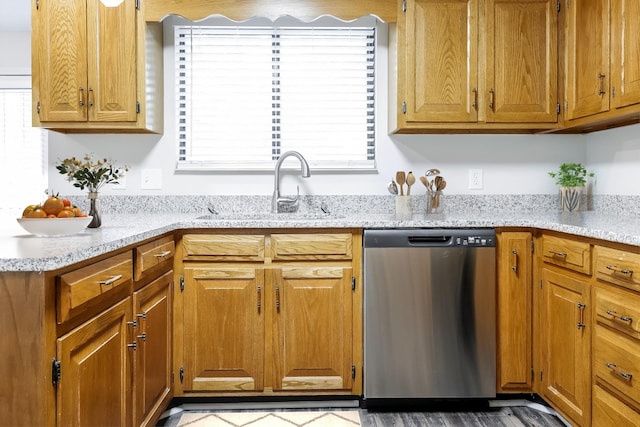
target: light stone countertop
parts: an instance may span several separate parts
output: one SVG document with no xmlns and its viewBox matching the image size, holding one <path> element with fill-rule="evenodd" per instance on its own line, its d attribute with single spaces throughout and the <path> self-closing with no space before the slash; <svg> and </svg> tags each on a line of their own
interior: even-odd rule
<svg viewBox="0 0 640 427">
<path fill-rule="evenodd" d="M 559 231 L 581 236 L 640 246 L 640 214 L 625 215 L 620 213 L 588 211 L 575 213 L 540 212 L 475 212 L 432 214 L 414 214 L 410 220 L 397 220 L 393 214 L 375 213 L 331 214 L 327 216 L 299 214 L 267 214 L 263 216 L 255 214 L 222 214 L 216 219 L 198 219 L 201 214 L 192 213 L 128 214 L 103 214 L 103 226 L 97 229 L 88 229 L 75 235 L 62 237 L 39 237 L 31 235 L 22 229 L 15 219 L 0 221 L 0 271 L 51 271 L 143 241 L 178 229 L 259 228 L 408 228 L 416 227 L 437 228 L 526 227 Z"/>
</svg>

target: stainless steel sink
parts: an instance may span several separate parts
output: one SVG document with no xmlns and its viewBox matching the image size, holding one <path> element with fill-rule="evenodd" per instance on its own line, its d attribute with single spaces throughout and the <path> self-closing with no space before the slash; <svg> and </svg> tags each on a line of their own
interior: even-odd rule
<svg viewBox="0 0 640 427">
<path fill-rule="evenodd" d="M 201 220 L 239 221 L 316 221 L 340 219 L 342 216 L 320 212 L 312 212 L 302 213 L 298 212 L 292 213 L 273 213 L 269 212 L 255 213 L 228 213 L 223 212 L 215 214 L 208 214 L 197 217 L 196 219 Z"/>
</svg>

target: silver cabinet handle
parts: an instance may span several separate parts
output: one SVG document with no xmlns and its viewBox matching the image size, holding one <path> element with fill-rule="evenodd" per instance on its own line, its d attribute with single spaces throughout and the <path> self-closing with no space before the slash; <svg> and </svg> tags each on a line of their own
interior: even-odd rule
<svg viewBox="0 0 640 427">
<path fill-rule="evenodd" d="M 579 329 L 584 329 L 586 326 L 584 322 L 584 309 L 586 305 L 581 303 L 577 303 L 577 306 L 579 313 L 580 318 L 578 322 L 577 327 Z"/>
<path fill-rule="evenodd" d="M 603 95 L 605 94 L 604 87 L 604 80 L 606 76 L 606 75 L 602 73 L 598 73 L 598 78 L 600 81 L 598 93 L 599 95 Z"/>
<path fill-rule="evenodd" d="M 513 260 L 513 264 L 511 268 L 513 272 L 517 273 L 518 271 L 518 253 L 516 249 L 512 249 Z"/>
<path fill-rule="evenodd" d="M 567 253 L 559 251 L 557 251 L 553 249 L 549 249 L 548 252 L 554 256 L 565 258 L 566 258 L 567 254 Z"/>
<path fill-rule="evenodd" d="M 605 267 L 609 270 L 614 272 L 615 273 L 619 273 L 623 275 L 631 276 L 633 274 L 633 270 L 623 268 L 617 267 L 619 266 L 608 265 Z"/>
<path fill-rule="evenodd" d="M 610 369 L 613 373 L 628 381 L 631 381 L 633 374 L 623 371 L 618 368 L 616 364 L 607 362 L 605 362 L 605 366 Z"/>
<path fill-rule="evenodd" d="M 606 313 L 611 316 L 615 320 L 619 320 L 625 322 L 632 322 L 632 318 L 631 317 L 618 315 L 616 311 L 612 310 L 607 310 Z"/>
<path fill-rule="evenodd" d="M 171 251 L 167 250 L 160 253 L 153 255 L 158 258 L 163 258 L 171 254 Z"/>
<path fill-rule="evenodd" d="M 120 275 L 116 275 L 111 277 L 110 278 L 99 282 L 101 286 L 102 285 L 110 285 L 117 281 L 118 280 L 120 280 L 123 276 L 121 273 Z"/>
</svg>

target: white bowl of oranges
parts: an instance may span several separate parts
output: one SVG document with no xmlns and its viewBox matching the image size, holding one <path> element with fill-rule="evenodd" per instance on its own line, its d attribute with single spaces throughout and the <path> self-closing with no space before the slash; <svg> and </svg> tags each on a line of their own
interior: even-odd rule
<svg viewBox="0 0 640 427">
<path fill-rule="evenodd" d="M 41 205 L 30 205 L 25 208 L 23 212 L 22 217 L 17 219 L 18 222 L 23 229 L 32 234 L 40 236 L 59 236 L 75 234 L 84 230 L 89 224 L 93 218 L 84 213 L 80 208 L 74 207 L 68 199 L 62 199 L 56 195 L 48 197 Z"/>
</svg>

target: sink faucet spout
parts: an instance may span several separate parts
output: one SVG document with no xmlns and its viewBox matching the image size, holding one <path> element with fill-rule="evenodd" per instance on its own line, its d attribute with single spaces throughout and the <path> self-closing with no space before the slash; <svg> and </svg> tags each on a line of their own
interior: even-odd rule
<svg viewBox="0 0 640 427">
<path fill-rule="evenodd" d="M 293 211 L 297 210 L 299 202 L 299 186 L 297 195 L 294 197 L 281 197 L 280 192 L 280 172 L 281 166 L 285 159 L 289 157 L 295 157 L 300 161 L 301 167 L 301 176 L 305 178 L 310 177 L 310 168 L 305 158 L 298 151 L 287 151 L 281 155 L 276 163 L 274 173 L 274 190 L 272 198 L 272 213 L 276 213 L 281 212 L 285 207 L 287 211 Z"/>
</svg>

